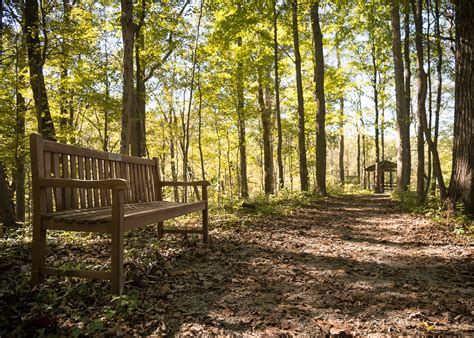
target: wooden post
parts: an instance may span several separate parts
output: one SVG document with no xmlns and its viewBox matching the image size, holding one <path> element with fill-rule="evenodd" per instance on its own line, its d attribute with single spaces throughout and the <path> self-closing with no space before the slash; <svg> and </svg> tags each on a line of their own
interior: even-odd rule
<svg viewBox="0 0 474 338">
<path fill-rule="evenodd" d="M 42 229 L 41 218 L 41 214 L 46 212 L 46 200 L 46 189 L 41 189 L 39 186 L 39 179 L 44 177 L 44 165 L 43 142 L 43 137 L 39 134 L 32 134 L 30 137 L 30 148 L 32 175 L 33 205 L 33 232 L 32 255 L 32 287 L 42 282 L 43 278 L 41 271 L 45 264 L 46 246 L 46 230 Z"/>
<path fill-rule="evenodd" d="M 122 292 L 124 280 L 123 267 L 124 232 L 123 216 L 124 216 L 125 190 L 112 190 L 112 212 L 111 237 L 112 258 L 111 256 L 112 263 L 111 292 L 119 296 Z"/>
<path fill-rule="evenodd" d="M 390 171 L 390 190 L 393 190 L 393 173 L 394 172 Z"/>
<path fill-rule="evenodd" d="M 208 233 L 208 197 L 207 186 L 205 182 L 202 187 L 202 200 L 205 201 L 205 208 L 202 212 L 203 236 L 203 241 L 204 243 L 208 243 L 209 238 Z"/>
</svg>

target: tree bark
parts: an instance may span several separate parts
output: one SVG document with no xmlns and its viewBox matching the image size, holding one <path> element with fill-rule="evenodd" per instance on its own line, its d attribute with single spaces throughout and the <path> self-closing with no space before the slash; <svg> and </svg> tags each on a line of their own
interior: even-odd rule
<svg viewBox="0 0 474 338">
<path fill-rule="evenodd" d="M 455 4 L 456 16 L 455 20 L 456 30 L 456 59 L 455 106 L 454 136 L 453 155 L 453 167 L 449 192 L 450 198 L 455 202 L 461 202 L 464 206 L 464 211 L 469 214 L 474 214 L 474 103 L 474 71 L 473 67 L 474 55 L 474 3 L 469 0 L 456 0 Z"/>
<path fill-rule="evenodd" d="M 397 191 L 408 191 L 410 178 L 410 164 L 411 160 L 410 147 L 410 118 L 405 99 L 404 69 L 402 56 L 400 30 L 400 18 L 398 0 L 392 0 L 391 5 L 392 39 L 392 50 L 394 62 L 395 76 L 396 106 L 396 115 L 398 135 L 397 144 Z"/>
<path fill-rule="evenodd" d="M 14 207 L 12 202 L 10 196 L 6 174 L 5 168 L 3 164 L 4 163 L 0 163 L 0 215 L 1 219 L 0 219 L 5 227 L 14 226 L 15 224 L 15 216 Z"/>
<path fill-rule="evenodd" d="M 135 85 L 134 100 L 135 102 L 132 113 L 130 143 L 131 156 L 146 157 L 146 90 L 144 78 L 144 71 L 140 56 L 140 52 L 144 47 L 144 36 L 142 31 L 139 28 L 136 32 L 135 45 Z"/>
<path fill-rule="evenodd" d="M 446 188 L 442 174 L 440 161 L 438 152 L 432 140 L 430 131 L 428 127 L 425 104 L 427 92 L 427 76 L 423 67 L 423 54 L 422 31 L 422 0 L 417 0 L 416 5 L 414 0 L 412 0 L 412 6 L 415 18 L 415 28 L 416 30 L 415 41 L 417 53 L 417 71 L 418 93 L 418 115 L 420 130 L 424 133 L 433 161 L 434 174 L 437 180 L 440 192 L 440 197 L 443 201 L 447 196 Z M 421 198 L 420 202 L 424 202 L 424 196 L 422 196 L 418 195 L 419 199 Z M 423 188 L 422 195 L 426 194 Z M 421 150 L 421 145 L 418 149 Z M 423 137 L 423 134 L 420 139 Z"/>
<path fill-rule="evenodd" d="M 135 25 L 133 21 L 133 0 L 121 0 L 121 17 L 122 37 L 124 49 L 123 60 L 123 79 L 122 102 L 122 115 L 121 122 L 122 126 L 120 144 L 120 152 L 123 154 L 129 154 L 129 150 L 131 141 L 131 134 L 133 111 L 135 103 L 134 96 L 134 86 L 133 57 L 135 33 Z"/>
<path fill-rule="evenodd" d="M 427 91 L 426 82 L 426 74 L 423 67 L 423 61 L 422 38 L 421 32 L 416 27 L 415 41 L 417 52 L 417 66 L 416 70 L 417 84 L 417 151 L 418 158 L 417 169 L 417 197 L 420 204 L 424 203 L 425 179 L 425 163 L 424 147 L 423 124 L 423 114 L 426 115 L 425 108 L 426 95 Z M 421 26 L 416 14 L 418 5 L 417 2 L 420 0 L 411 0 L 412 9 L 415 20 L 415 27 Z M 421 48 L 417 48 L 420 44 Z"/>
<path fill-rule="evenodd" d="M 274 51 L 274 61 L 275 83 L 275 108 L 276 112 L 277 132 L 277 157 L 278 169 L 279 189 L 284 189 L 284 167 L 282 155 L 282 145 L 283 141 L 282 136 L 281 113 L 280 106 L 280 89 L 279 70 L 278 43 L 278 34 L 277 21 L 278 17 L 277 8 L 277 0 L 274 1 L 273 26 L 274 39 L 273 43 Z"/>
<path fill-rule="evenodd" d="M 434 137 L 433 141 L 436 148 L 438 144 L 439 128 L 439 122 L 441 105 L 442 91 L 442 83 L 443 85 L 442 77 L 443 49 L 441 44 L 440 29 L 440 0 L 435 0 L 435 33 L 436 37 L 435 42 L 437 57 L 436 71 L 437 75 L 437 86 L 436 103 L 435 110 Z M 436 182 L 437 181 L 433 180 L 432 187 L 433 195 L 436 191 Z"/>
<path fill-rule="evenodd" d="M 267 85 L 266 90 L 266 94 L 267 100 L 265 100 L 262 75 L 262 70 L 258 68 L 257 72 L 258 82 L 258 100 L 260 108 L 261 118 L 263 133 L 263 157 L 264 179 L 264 188 L 265 194 L 274 194 L 273 173 L 273 156 L 271 134 L 271 105 L 266 103 L 269 101 L 269 89 Z"/>
<path fill-rule="evenodd" d="M 302 191 L 308 191 L 309 187 L 306 150 L 305 135 L 305 121 L 304 102 L 301 67 L 301 58 L 299 46 L 298 19 L 298 4 L 297 0 L 293 0 L 291 4 L 292 6 L 292 27 L 295 59 L 296 79 L 297 91 L 298 109 L 298 142 L 299 156 L 300 186 Z"/>
<path fill-rule="evenodd" d="M 14 175 L 15 189 L 15 198 L 16 220 L 21 222 L 25 220 L 25 170 L 26 146 L 25 142 L 26 138 L 25 131 L 27 107 L 26 101 L 21 92 L 26 88 L 25 78 L 22 71 L 26 64 L 24 39 L 21 39 L 21 44 L 17 45 L 16 56 L 16 76 L 17 80 L 16 91 L 16 119 L 15 134 L 16 138 L 15 147 L 15 171 Z"/>
<path fill-rule="evenodd" d="M 59 63 L 60 63 L 59 100 L 59 105 L 60 115 L 59 124 L 60 130 L 58 138 L 63 143 L 67 143 L 70 137 L 68 136 L 73 132 L 70 128 L 70 123 L 69 101 L 67 84 L 68 80 L 68 72 L 70 65 L 67 41 L 63 35 L 60 46 L 61 54 Z M 71 26 L 70 17 L 71 6 L 68 0 L 62 0 L 63 10 L 63 21 L 65 29 L 67 29 Z"/>
<path fill-rule="evenodd" d="M 247 167 L 246 144 L 246 135 L 244 103 L 243 73 L 243 64 L 239 59 L 237 66 L 237 107 L 238 121 L 239 141 L 240 163 L 240 187 L 241 197 L 245 199 L 249 198 L 248 184 L 247 177 Z M 242 37 L 238 37 L 237 41 L 239 49 L 242 47 Z"/>
<path fill-rule="evenodd" d="M 202 93 L 200 80 L 198 80 L 198 92 L 199 96 L 198 115 L 198 146 L 200 158 L 201 172 L 202 180 L 206 180 L 206 176 L 205 169 L 203 152 L 202 141 Z M 219 164 L 218 175 L 219 180 L 218 181 L 219 188 L 221 183 L 220 181 L 221 173 L 220 175 L 221 169 L 221 149 L 219 133 L 217 128 L 218 146 L 218 160 Z"/>
<path fill-rule="evenodd" d="M 43 68 L 45 61 L 45 52 L 48 45 L 46 40 L 41 48 L 39 28 L 39 13 L 38 0 L 26 0 L 25 4 L 24 33 L 26 36 L 26 40 L 28 55 L 28 63 L 30 75 L 30 82 L 33 94 L 35 104 L 36 114 L 38 125 L 38 132 L 42 134 L 45 139 L 56 141 L 56 134 L 50 111 L 44 79 Z"/>
<path fill-rule="evenodd" d="M 341 184 L 344 184 L 345 179 L 344 166 L 344 94 L 343 91 L 339 99 L 339 106 L 340 110 L 339 111 L 339 134 L 340 132 L 339 139 L 339 179 Z M 341 71 L 340 54 L 339 46 L 337 44 L 336 48 L 337 66 L 340 72 Z"/>
<path fill-rule="evenodd" d="M 371 52 L 373 72 L 372 84 L 374 95 L 375 119 L 374 128 L 375 126 L 375 150 L 376 154 L 375 167 L 375 173 L 374 171 L 375 179 L 375 192 L 380 194 L 381 190 L 381 175 L 379 166 L 380 164 L 380 133 L 379 118 L 378 83 L 378 69 L 376 61 L 376 57 L 375 42 L 372 36 L 372 54 Z"/>
<path fill-rule="evenodd" d="M 318 3 L 314 2 L 311 6 L 311 20 L 314 45 L 314 70 L 315 92 L 315 97 L 317 105 L 316 118 L 316 192 L 324 196 L 327 195 L 326 182 L 326 143 L 325 124 L 326 110 L 324 86 L 324 60 L 322 34 L 320 26 Z"/>
<path fill-rule="evenodd" d="M 404 75 L 405 97 L 405 107 L 408 119 L 406 122 L 408 126 L 408 140 L 410 140 L 410 126 L 412 118 L 411 117 L 411 71 L 410 48 L 410 5 L 408 1 L 404 7 L 404 39 L 403 43 L 404 45 L 403 51 L 404 65 Z M 410 150 L 408 155 L 409 159 L 406 170 L 407 172 L 407 184 L 408 190 L 410 186 L 412 165 L 411 148 L 411 143 L 410 145 Z"/>
</svg>

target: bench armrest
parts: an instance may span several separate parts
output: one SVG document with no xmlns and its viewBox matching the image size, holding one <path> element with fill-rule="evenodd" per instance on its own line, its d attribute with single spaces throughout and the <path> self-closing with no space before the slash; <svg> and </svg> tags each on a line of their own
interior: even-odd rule
<svg viewBox="0 0 474 338">
<path fill-rule="evenodd" d="M 90 180 L 75 179 L 63 178 L 40 178 L 39 181 L 39 187 L 65 188 L 77 188 L 100 189 L 127 190 L 130 189 L 130 185 L 128 181 L 124 179 L 112 179 Z"/>
<path fill-rule="evenodd" d="M 177 181 L 162 181 L 158 183 L 162 186 L 204 186 L 208 186 L 211 184 L 207 181 L 191 181 L 187 182 Z"/>
</svg>

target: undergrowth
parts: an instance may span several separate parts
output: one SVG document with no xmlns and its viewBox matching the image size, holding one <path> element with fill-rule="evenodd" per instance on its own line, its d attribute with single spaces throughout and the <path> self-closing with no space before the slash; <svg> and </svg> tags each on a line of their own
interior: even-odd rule
<svg viewBox="0 0 474 338">
<path fill-rule="evenodd" d="M 405 211 L 426 216 L 435 222 L 442 225 L 448 226 L 453 229 L 454 233 L 474 239 L 474 218 L 466 215 L 463 213 L 464 209 L 462 204 L 458 204 L 455 208 L 446 208 L 439 198 L 431 198 L 426 202 L 421 205 L 418 201 L 416 192 L 410 191 L 399 193 L 401 192 L 394 191 L 391 196 L 394 200 L 398 201 L 401 208 Z"/>
</svg>

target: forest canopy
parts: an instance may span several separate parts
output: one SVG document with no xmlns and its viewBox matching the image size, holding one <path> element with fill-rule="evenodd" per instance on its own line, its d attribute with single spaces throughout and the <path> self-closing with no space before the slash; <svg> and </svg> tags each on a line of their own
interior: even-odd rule
<svg viewBox="0 0 474 338">
<path fill-rule="evenodd" d="M 212 183 L 211 198 L 218 203 L 286 191 L 313 191 L 323 195 L 342 185 L 346 189 L 360 187 L 382 192 L 388 179 L 377 168 L 384 159 L 398 164 L 394 184 L 399 192 L 414 191 L 420 205 L 433 198 L 450 199 L 468 213 L 473 211 L 472 80 L 467 79 L 472 74 L 473 4 L 467 0 L 366 1 L 362 0 L 312 1 L 221 1 L 189 0 L 152 1 L 148 0 L 96 1 L 5 0 L 1 3 L 0 166 L 0 214 L 5 224 L 24 220 L 29 210 L 30 175 L 27 136 L 34 131 L 49 139 L 95 149 L 159 159 L 163 178 L 167 180 L 208 180 Z M 373 180 L 364 169 L 374 163 L 376 168 Z"/>
</svg>

